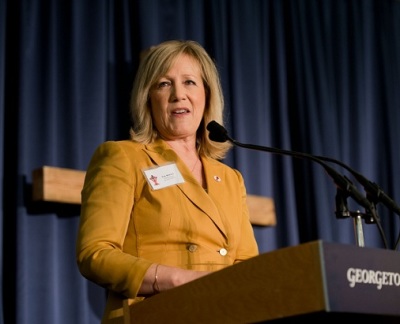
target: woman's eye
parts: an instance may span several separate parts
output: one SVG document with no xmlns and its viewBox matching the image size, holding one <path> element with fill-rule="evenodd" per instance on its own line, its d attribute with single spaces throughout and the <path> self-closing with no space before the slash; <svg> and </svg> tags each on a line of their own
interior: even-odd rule
<svg viewBox="0 0 400 324">
<path fill-rule="evenodd" d="M 162 88 L 166 87 L 170 85 L 170 82 L 166 81 L 165 81 L 158 83 L 158 87 L 157 85 L 158 88 Z"/>
<path fill-rule="evenodd" d="M 185 81 L 185 84 L 195 85 L 196 83 L 192 80 L 189 80 Z"/>
</svg>

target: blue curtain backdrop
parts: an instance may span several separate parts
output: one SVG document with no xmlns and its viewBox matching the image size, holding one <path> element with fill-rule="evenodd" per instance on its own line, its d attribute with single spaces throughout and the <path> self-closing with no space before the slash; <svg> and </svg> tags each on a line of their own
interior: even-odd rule
<svg viewBox="0 0 400 324">
<path fill-rule="evenodd" d="M 106 292 L 82 277 L 77 270 L 74 251 L 80 206 L 31 202 L 32 170 L 45 165 L 85 170 L 95 148 L 103 141 L 127 138 L 129 128 L 128 105 L 130 89 L 142 50 L 167 39 L 193 39 L 201 43 L 216 61 L 221 74 L 226 101 L 226 117 L 228 133 L 239 142 L 310 153 L 340 160 L 380 186 L 395 201 L 400 201 L 400 126 L 400 2 L 395 0 L 133 0 L 61 1 L 57 0 L 0 0 L 0 160 L 1 192 L 0 227 L 3 238 L 0 242 L 1 286 L 0 323 L 33 324 L 100 323 Z M 249 193 L 275 198 L 278 225 L 271 228 L 254 227 L 261 253 L 318 239 L 346 244 L 355 244 L 353 219 L 338 219 L 335 214 L 336 184 L 320 164 L 311 161 L 235 147 L 224 162 L 243 172 Z M 399 216 L 379 202 L 377 208 L 388 247 L 394 250 L 399 234 Z M 385 248 L 382 234 L 376 224 L 363 224 L 366 247 Z M 332 165 L 335 170 L 351 179 L 361 193 L 366 193 L 343 167 Z M 347 202 L 351 211 L 365 210 L 350 196 Z"/>
</svg>

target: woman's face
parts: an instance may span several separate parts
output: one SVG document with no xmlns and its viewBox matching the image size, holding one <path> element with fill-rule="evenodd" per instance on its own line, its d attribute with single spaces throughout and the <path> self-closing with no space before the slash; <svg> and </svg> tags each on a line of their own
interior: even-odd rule
<svg viewBox="0 0 400 324">
<path fill-rule="evenodd" d="M 206 101 L 206 95 L 199 64 L 196 60 L 187 55 L 183 54 L 177 58 L 167 73 L 159 79 L 155 85 L 150 89 L 150 99 L 153 121 L 159 133 L 163 139 L 168 140 L 182 139 L 192 137 L 196 137 L 196 132 L 203 117 Z"/>
</svg>

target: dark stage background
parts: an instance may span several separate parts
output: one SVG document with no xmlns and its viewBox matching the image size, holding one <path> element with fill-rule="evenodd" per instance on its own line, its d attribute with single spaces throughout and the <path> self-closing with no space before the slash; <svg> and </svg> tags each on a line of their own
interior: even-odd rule
<svg viewBox="0 0 400 324">
<path fill-rule="evenodd" d="M 2 238 L 0 251 L 2 296 L 0 323 L 33 324 L 73 323 L 78 324 L 99 323 L 105 299 L 105 292 L 79 275 L 75 260 L 75 242 L 80 206 L 35 203 L 31 201 L 32 170 L 45 165 L 85 170 L 95 148 L 103 141 L 128 138 L 128 103 L 131 86 L 142 50 L 167 39 L 192 39 L 201 43 L 216 61 L 222 77 L 226 103 L 226 118 L 229 135 L 241 142 L 287 149 L 335 158 L 350 166 L 378 185 L 395 201 L 400 201 L 400 2 L 395 0 L 133 0 L 79 0 L 71 1 L 49 0 L 0 0 L 0 160 L 1 192 L 0 227 Z M 274 197 L 278 224 L 270 228 L 254 227 L 261 253 L 318 239 L 346 244 L 356 244 L 352 218 L 336 219 L 336 184 L 320 164 L 311 161 L 235 147 L 225 161 L 243 173 L 250 194 Z M 379 201 L 377 206 L 382 232 L 376 224 L 364 224 L 365 245 L 369 247 L 396 249 L 399 232 L 399 216 Z M 331 166 L 340 173 L 347 176 L 364 196 L 365 191 L 346 170 L 336 164 Z M 366 211 L 350 196 L 347 200 L 350 211 Z"/>
</svg>

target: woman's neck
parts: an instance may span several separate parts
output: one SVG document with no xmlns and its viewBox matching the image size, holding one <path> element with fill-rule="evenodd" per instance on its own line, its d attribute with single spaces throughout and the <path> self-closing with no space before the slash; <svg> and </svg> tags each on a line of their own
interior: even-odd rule
<svg viewBox="0 0 400 324">
<path fill-rule="evenodd" d="M 196 143 L 192 141 L 165 141 L 175 152 L 186 165 L 193 175 L 203 188 L 205 188 L 205 182 L 202 162 L 200 158 L 199 153 L 196 147 Z"/>
</svg>

